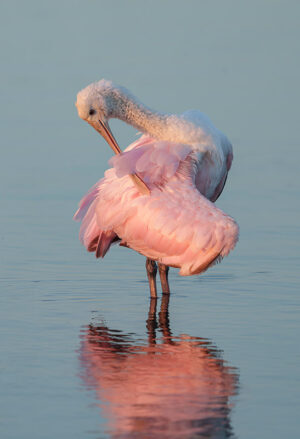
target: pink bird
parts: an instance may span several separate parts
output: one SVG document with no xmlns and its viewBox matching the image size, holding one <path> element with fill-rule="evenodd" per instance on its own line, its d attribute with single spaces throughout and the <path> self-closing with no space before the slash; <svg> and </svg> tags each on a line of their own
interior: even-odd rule
<svg viewBox="0 0 300 439">
<path fill-rule="evenodd" d="M 238 226 L 234 220 L 212 204 L 220 195 L 224 187 L 233 156 L 231 143 L 212 123 L 207 116 L 196 110 L 188 111 L 180 115 L 158 113 L 141 104 L 129 91 L 106 80 L 101 80 L 90 85 L 78 93 L 76 104 L 79 116 L 93 126 L 105 139 L 117 155 L 110 160 L 112 167 L 105 172 L 105 176 L 93 187 L 81 201 L 75 216 L 75 220 L 81 220 L 80 239 L 88 251 L 95 252 L 97 257 L 104 257 L 113 242 L 117 242 L 142 254 L 147 258 L 146 265 L 150 289 L 151 297 L 157 297 L 156 283 L 157 261 L 159 270 L 163 293 L 169 294 L 168 274 L 169 266 L 180 268 L 179 274 L 185 276 L 201 273 L 219 261 L 233 249 L 238 239 Z M 118 118 L 138 129 L 144 134 L 122 153 L 107 123 L 110 118 Z"/>
</svg>

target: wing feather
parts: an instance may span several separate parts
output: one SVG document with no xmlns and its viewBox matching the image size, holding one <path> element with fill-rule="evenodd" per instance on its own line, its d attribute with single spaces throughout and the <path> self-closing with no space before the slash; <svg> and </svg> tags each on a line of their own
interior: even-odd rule
<svg viewBox="0 0 300 439">
<path fill-rule="evenodd" d="M 156 141 L 143 135 L 138 141 L 128 147 L 124 153 L 111 159 L 113 168 L 106 171 L 105 178 L 95 185 L 81 202 L 75 215 L 75 219 L 81 219 L 80 239 L 89 250 L 93 248 L 97 256 L 105 256 L 112 242 L 120 237 L 122 243 L 146 256 L 171 266 L 179 267 L 181 276 L 199 273 L 218 261 L 233 249 L 238 239 L 238 227 L 234 220 L 219 209 L 198 191 L 194 183 L 195 168 L 192 150 L 189 146 Z M 143 179 L 150 184 L 151 192 L 150 196 L 141 195 L 136 188 L 127 174 L 137 171 Z"/>
</svg>

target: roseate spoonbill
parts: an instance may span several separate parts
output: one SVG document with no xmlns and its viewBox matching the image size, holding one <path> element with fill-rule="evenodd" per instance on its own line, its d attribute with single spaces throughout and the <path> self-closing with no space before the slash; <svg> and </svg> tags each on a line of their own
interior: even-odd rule
<svg viewBox="0 0 300 439">
<path fill-rule="evenodd" d="M 231 421 L 232 397 L 238 393 L 238 373 L 223 360 L 221 351 L 206 338 L 192 337 L 186 334 L 172 335 L 169 324 L 168 311 L 162 309 L 157 320 L 156 313 L 157 300 L 151 299 L 149 317 L 147 321 L 148 343 L 137 340 L 132 333 L 128 334 L 108 328 L 106 324 L 98 325 L 91 325 L 81 332 L 80 360 L 81 366 L 81 376 L 88 389 L 94 391 L 101 408 L 101 414 L 107 419 L 109 434 L 114 438 L 217 438 L 229 438 L 233 435 Z M 166 306 L 170 295 L 163 295 L 162 304 Z"/>
<path fill-rule="evenodd" d="M 163 293 L 169 294 L 168 274 L 169 266 L 180 268 L 180 275 L 188 275 L 199 274 L 226 256 L 234 247 L 238 238 L 238 227 L 235 221 L 212 204 L 222 192 L 233 157 L 231 144 L 224 134 L 219 131 L 205 115 L 196 110 L 188 111 L 180 115 L 158 113 L 141 104 L 129 91 L 106 80 L 101 80 L 91 84 L 78 93 L 76 104 L 79 116 L 95 128 L 105 139 L 116 154 L 110 161 L 112 168 L 106 171 L 104 176 L 83 198 L 75 215 L 75 220 L 82 220 L 80 231 L 80 239 L 88 251 L 95 252 L 96 257 L 104 257 L 113 242 L 117 242 L 142 254 L 147 258 L 146 264 L 151 296 L 157 297 L 156 284 L 157 260 Z M 118 118 L 135 127 L 143 133 L 140 139 L 132 144 L 122 153 L 107 123 L 110 118 Z"/>
</svg>

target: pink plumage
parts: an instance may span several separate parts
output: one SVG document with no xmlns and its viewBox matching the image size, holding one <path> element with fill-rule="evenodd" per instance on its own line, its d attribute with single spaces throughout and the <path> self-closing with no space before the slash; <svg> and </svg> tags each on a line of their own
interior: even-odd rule
<svg viewBox="0 0 300 439">
<path fill-rule="evenodd" d="M 125 152 L 111 159 L 112 168 L 106 171 L 105 176 L 88 193 L 81 202 L 74 218 L 83 221 L 80 230 L 80 239 L 87 249 L 96 252 L 106 239 L 105 252 L 98 251 L 98 256 L 104 256 L 111 243 L 119 237 L 123 244 L 150 258 L 170 266 L 179 267 L 181 276 L 200 273 L 227 254 L 236 244 L 238 233 L 237 224 L 200 193 L 195 184 L 196 180 L 201 183 L 196 155 L 189 146 L 165 141 L 157 141 L 148 136 L 142 136 L 139 140 L 128 147 Z M 150 196 L 140 194 L 128 176 L 136 171 L 148 185 L 151 191 Z M 227 175 L 228 170 L 226 167 L 220 181 Z"/>
</svg>

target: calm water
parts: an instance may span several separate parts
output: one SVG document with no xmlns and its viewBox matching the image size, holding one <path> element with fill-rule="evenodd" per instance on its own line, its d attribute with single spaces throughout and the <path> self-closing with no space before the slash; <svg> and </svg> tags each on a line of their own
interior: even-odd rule
<svg viewBox="0 0 300 439">
<path fill-rule="evenodd" d="M 4 439 L 103 438 L 294 438 L 299 436 L 299 223 L 299 74 L 299 3 L 294 1 L 212 2 L 122 2 L 52 2 L 48 4 L 32 0 L 3 2 L 0 13 L 1 51 L 1 229 L 0 318 L 1 348 L 0 371 L 1 388 L 0 409 L 0 433 Z M 102 76 L 125 85 L 150 106 L 162 111 L 179 112 L 196 107 L 207 113 L 233 142 L 235 155 L 232 171 L 218 205 L 237 220 L 241 229 L 240 241 L 235 251 L 219 265 L 198 277 L 180 278 L 174 268 L 170 276 L 172 293 L 169 306 L 150 303 L 143 258 L 130 250 L 116 247 L 100 263 L 78 243 L 78 225 L 71 220 L 82 195 L 102 176 L 111 152 L 94 131 L 77 117 L 74 103 L 77 90 Z M 135 131 L 114 121 L 112 127 L 122 147 L 135 138 Z"/>
</svg>

